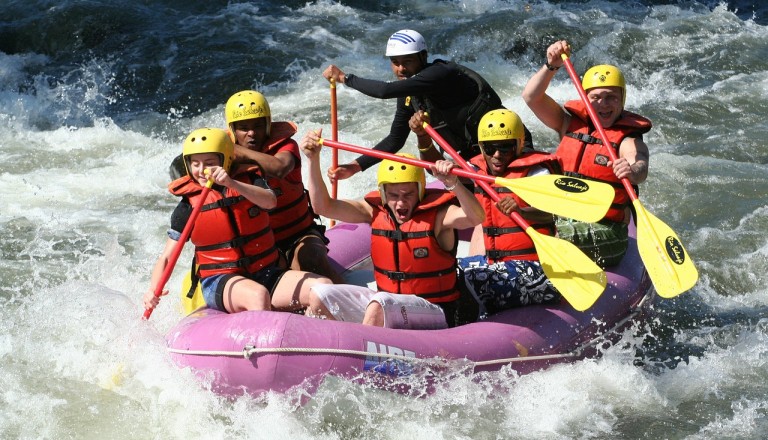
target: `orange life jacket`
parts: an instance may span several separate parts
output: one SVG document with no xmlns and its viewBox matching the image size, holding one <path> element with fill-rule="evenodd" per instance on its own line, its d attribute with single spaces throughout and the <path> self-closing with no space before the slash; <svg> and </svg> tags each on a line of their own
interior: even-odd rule
<svg viewBox="0 0 768 440">
<path fill-rule="evenodd" d="M 383 204 L 378 190 L 365 195 L 365 200 L 374 207 L 374 214 L 372 223 L 371 254 L 377 286 L 379 290 L 395 293 L 417 295 L 433 303 L 442 303 L 457 300 L 459 295 L 456 285 L 456 250 L 458 239 L 457 233 L 454 247 L 450 252 L 441 248 L 434 234 L 436 219 L 439 207 L 447 203 L 455 203 L 455 194 L 443 190 L 427 189 L 424 198 L 414 210 L 412 218 L 402 224 L 398 224 L 393 218 L 387 206 Z"/>
<path fill-rule="evenodd" d="M 503 213 L 496 207 L 496 202 L 479 187 L 475 186 L 475 196 L 486 211 L 486 219 L 482 224 L 486 256 L 490 261 L 523 260 L 538 261 L 538 256 L 533 242 L 524 229 L 519 226 L 510 216 Z M 511 179 L 525 177 L 529 174 L 531 167 L 539 165 L 553 173 L 559 169 L 559 164 L 556 156 L 541 152 L 533 152 L 524 154 L 510 163 L 504 176 L 500 177 Z M 521 209 L 530 206 L 508 188 L 500 185 L 492 184 L 492 188 L 501 196 L 511 195 Z M 545 235 L 555 236 L 554 222 L 543 224 L 534 224 L 530 225 L 538 232 Z M 470 162 L 478 168 L 484 174 L 488 174 L 487 164 L 482 154 L 473 158 Z"/>
<path fill-rule="evenodd" d="M 612 221 L 619 222 L 623 221 L 625 216 L 625 209 L 631 201 L 619 179 L 615 175 L 612 168 L 607 166 L 610 157 L 597 132 L 591 123 L 586 107 L 582 101 L 575 100 L 566 103 L 565 108 L 573 116 L 566 133 L 559 145 L 555 154 L 560 157 L 563 169 L 566 175 L 599 181 L 611 184 L 614 188 L 615 194 L 613 202 L 605 218 Z M 627 136 L 647 133 L 652 127 L 651 121 L 635 113 L 623 111 L 620 118 L 611 126 L 604 129 L 617 155 L 621 143 Z"/>
<path fill-rule="evenodd" d="M 218 274 L 239 273 L 237 274 L 254 273 L 277 262 L 278 255 L 273 234 L 269 226 L 269 216 L 266 212 L 232 189 L 225 188 L 224 193 L 214 190 L 209 192 L 189 237 L 195 246 L 195 262 L 198 266 L 198 277 L 203 278 Z M 169 191 L 175 195 L 186 197 L 193 207 L 200 203 L 202 187 L 188 175 L 169 183 Z M 232 178 L 241 182 L 251 183 L 256 175 L 253 167 L 242 168 Z"/>
<path fill-rule="evenodd" d="M 302 180 L 301 169 L 301 157 L 294 157 L 297 166 L 284 178 L 268 177 L 266 181 L 277 197 L 277 206 L 269 211 L 270 222 L 276 241 L 280 241 L 289 238 L 305 229 L 314 223 L 315 215 L 310 206 L 310 202 Z M 297 142 L 291 138 L 297 131 L 296 125 L 292 122 L 281 121 L 271 123 L 271 134 L 264 149 L 263 153 L 274 155 L 284 146 L 289 143 L 294 144 L 298 150 Z"/>
</svg>

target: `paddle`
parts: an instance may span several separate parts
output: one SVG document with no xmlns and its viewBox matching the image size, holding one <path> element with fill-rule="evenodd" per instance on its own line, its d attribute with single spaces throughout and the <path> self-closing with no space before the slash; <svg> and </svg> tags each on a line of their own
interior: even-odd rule
<svg viewBox="0 0 768 440">
<path fill-rule="evenodd" d="M 331 99 L 330 103 L 331 121 L 331 134 L 332 140 L 337 141 L 338 139 L 337 101 L 336 80 L 332 78 L 330 80 L 330 93 Z M 338 169 L 338 150 L 334 149 L 332 152 L 332 169 Z M 338 193 L 338 180 L 333 180 L 331 193 L 333 199 L 337 199 Z M 332 228 L 335 224 L 335 220 L 331 219 L 329 224 Z"/>
<path fill-rule="evenodd" d="M 193 209 L 179 239 L 173 249 L 170 256 L 167 264 L 157 284 L 153 293 L 155 297 L 160 297 L 163 289 L 171 275 L 185 243 L 190 235 L 196 219 L 201 210 L 214 182 L 213 179 L 209 178 L 201 193 L 200 202 Z M 143 320 L 148 320 L 154 309 L 149 307 L 143 314 Z"/>
<path fill-rule="evenodd" d="M 198 282 L 191 298 L 187 296 L 191 288 L 193 274 L 191 269 L 183 276 L 180 292 L 182 309 L 185 315 L 188 315 L 194 311 L 206 305 L 201 289 L 201 283 Z"/>
<path fill-rule="evenodd" d="M 573 244 L 558 238 L 542 234 L 537 231 L 518 213 L 513 211 L 509 215 L 526 233 L 534 243 L 543 270 L 554 286 L 571 305 L 578 311 L 585 311 L 597 300 L 604 290 L 606 285 L 606 276 L 602 269 Z M 463 170 L 471 170 L 470 166 L 426 121 L 423 125 L 427 132 L 438 144 Z M 476 183 L 497 203 L 501 198 L 486 180 L 476 179 Z"/>
<path fill-rule="evenodd" d="M 603 218 L 609 207 L 613 197 L 614 191 L 610 185 L 599 182 L 588 182 L 581 179 L 549 174 L 515 179 L 509 179 L 481 174 L 468 170 L 453 168 L 452 173 L 462 177 L 466 177 L 475 180 L 482 180 L 507 187 L 532 206 L 544 211 L 563 216 L 569 216 L 585 222 L 597 221 Z M 320 143 L 336 149 L 350 151 L 383 159 L 389 159 L 428 169 L 432 163 L 427 161 L 399 156 L 394 154 L 330 140 L 326 139 L 321 139 Z"/>
<path fill-rule="evenodd" d="M 639 200 L 635 191 L 628 178 L 622 178 L 622 183 L 630 198 L 635 209 L 637 225 L 637 244 L 640 255 L 658 294 L 665 298 L 672 298 L 690 289 L 696 284 L 698 277 L 698 272 L 678 237 L 672 229 L 645 209 Z M 570 60 L 567 55 L 562 54 L 567 71 L 588 111 L 590 117 L 597 130 L 604 145 L 610 146 L 608 138 L 597 116 L 582 87 L 581 82 Z M 617 154 L 614 148 L 606 148 L 612 161 L 618 160 Z"/>
</svg>

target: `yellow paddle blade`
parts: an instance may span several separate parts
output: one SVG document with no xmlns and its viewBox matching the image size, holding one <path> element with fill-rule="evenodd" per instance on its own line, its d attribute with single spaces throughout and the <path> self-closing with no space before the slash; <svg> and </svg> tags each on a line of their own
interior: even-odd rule
<svg viewBox="0 0 768 440">
<path fill-rule="evenodd" d="M 576 310 L 583 311 L 592 306 L 602 293 L 606 286 L 607 278 L 603 270 L 572 243 L 558 238 L 541 234 L 529 226 L 525 231 L 531 238 L 536 248 L 543 270 L 554 286 L 571 305 Z"/>
<path fill-rule="evenodd" d="M 198 283 L 195 290 L 192 298 L 188 298 L 187 294 L 191 287 L 191 271 L 188 271 L 183 278 L 181 289 L 181 302 L 184 314 L 187 315 L 200 308 L 206 306 L 201 289 L 201 283 Z"/>
<path fill-rule="evenodd" d="M 533 207 L 560 216 L 570 218 L 585 222 L 597 222 L 605 216 L 614 198 L 614 191 L 613 187 L 605 183 L 551 174 L 545 174 L 516 179 L 496 178 L 494 183 L 507 187 Z"/>
<path fill-rule="evenodd" d="M 666 298 L 672 298 L 692 288 L 698 280 L 698 272 L 691 259 L 675 232 L 666 224 L 645 209 L 637 198 L 633 203 L 637 216 L 637 242 L 639 253 L 657 292 L 659 296 Z"/>
</svg>

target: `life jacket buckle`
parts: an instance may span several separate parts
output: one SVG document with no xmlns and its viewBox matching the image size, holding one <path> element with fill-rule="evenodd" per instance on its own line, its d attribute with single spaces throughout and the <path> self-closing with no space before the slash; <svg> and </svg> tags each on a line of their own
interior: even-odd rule
<svg viewBox="0 0 768 440">
<path fill-rule="evenodd" d="M 402 281 L 406 279 L 406 273 L 401 271 L 388 271 L 387 273 L 387 277 L 395 281 Z"/>
</svg>

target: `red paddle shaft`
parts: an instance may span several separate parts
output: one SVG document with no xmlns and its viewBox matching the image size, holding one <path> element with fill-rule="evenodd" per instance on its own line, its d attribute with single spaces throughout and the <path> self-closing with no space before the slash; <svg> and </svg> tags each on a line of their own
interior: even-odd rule
<svg viewBox="0 0 768 440">
<path fill-rule="evenodd" d="M 334 142 L 338 140 L 338 131 L 337 108 L 337 102 L 336 83 L 332 78 L 330 82 L 331 100 L 331 138 Z M 338 150 L 334 149 L 332 153 L 332 169 L 338 168 Z M 335 200 L 337 198 L 338 182 L 334 181 L 332 188 L 332 196 Z"/>
<path fill-rule="evenodd" d="M 437 131 L 428 124 L 424 122 L 424 128 L 433 140 L 435 140 L 442 149 L 449 154 L 452 159 L 465 171 L 471 171 L 472 169 L 465 159 L 458 154 L 437 132 Z M 475 180 L 480 187 L 497 203 L 500 199 L 500 195 L 489 185 L 488 181 L 494 182 L 496 180 L 491 176 L 485 176 L 489 179 Z M 512 211 L 509 215 L 520 227 L 526 230 L 531 226 L 528 223 L 518 212 Z"/>
<path fill-rule="evenodd" d="M 334 148 L 357 153 L 367 155 L 381 159 L 387 159 L 396 161 L 423 168 L 429 169 L 433 163 L 428 161 L 407 157 L 372 149 L 362 147 L 354 145 L 326 139 L 322 139 L 321 144 Z M 494 177 L 477 173 L 471 170 L 468 171 L 463 169 L 453 168 L 451 173 L 461 177 L 473 179 L 477 179 L 489 182 L 494 182 L 497 180 Z"/>
<path fill-rule="evenodd" d="M 195 221 L 203 206 L 206 198 L 213 184 L 213 180 L 209 179 L 201 194 L 200 201 L 194 208 L 180 237 L 173 249 L 163 273 L 154 290 L 154 296 L 160 298 L 163 289 L 170 277 L 173 271 L 184 245 L 188 238 L 194 225 Z M 149 307 L 143 314 L 143 320 L 148 320 L 154 309 Z"/>
<path fill-rule="evenodd" d="M 584 103 L 591 119 L 597 130 L 602 141 L 605 146 L 612 161 L 617 161 L 618 157 L 616 152 L 612 146 L 607 135 L 604 130 L 593 107 L 590 102 L 583 88 L 576 72 L 569 58 L 563 54 L 563 58 L 566 69 L 575 85 L 581 99 Z M 633 201 L 638 199 L 637 195 L 628 178 L 624 177 L 621 181 L 631 200 Z"/>
</svg>

